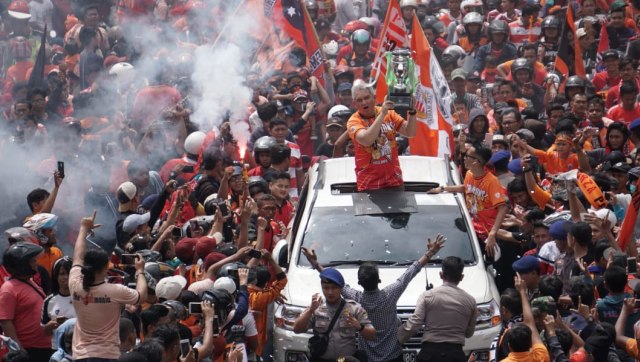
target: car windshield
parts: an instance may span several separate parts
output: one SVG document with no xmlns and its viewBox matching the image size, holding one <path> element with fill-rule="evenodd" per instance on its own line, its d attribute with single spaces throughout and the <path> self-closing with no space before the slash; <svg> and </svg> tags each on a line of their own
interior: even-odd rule
<svg viewBox="0 0 640 362">
<path fill-rule="evenodd" d="M 400 264 L 415 260 L 425 253 L 427 238 L 434 239 L 439 232 L 448 238 L 443 248 L 433 260 L 440 260 L 447 256 L 457 256 L 469 263 L 475 263 L 476 259 L 469 234 L 465 230 L 464 222 L 459 207 L 454 205 L 418 205 L 418 212 L 409 214 L 366 215 L 355 216 L 353 206 L 327 207 L 315 207 L 312 212 L 303 237 L 302 246 L 316 251 L 319 263 L 326 265 L 357 264 L 366 261 L 377 261 L 381 264 Z M 298 265 L 309 266 L 308 262 L 302 254 L 298 256 Z"/>
</svg>

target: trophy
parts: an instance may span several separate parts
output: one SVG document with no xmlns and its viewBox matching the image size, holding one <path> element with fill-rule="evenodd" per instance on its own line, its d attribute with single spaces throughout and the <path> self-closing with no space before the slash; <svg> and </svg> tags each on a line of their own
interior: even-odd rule
<svg viewBox="0 0 640 362">
<path fill-rule="evenodd" d="M 386 77 L 386 81 L 388 89 L 388 94 L 387 99 L 394 102 L 394 109 L 398 114 L 403 115 L 412 107 L 411 103 L 417 84 L 415 73 L 415 66 L 414 61 L 411 57 L 411 53 L 409 49 L 404 48 L 400 48 L 386 53 L 387 68 Z"/>
</svg>

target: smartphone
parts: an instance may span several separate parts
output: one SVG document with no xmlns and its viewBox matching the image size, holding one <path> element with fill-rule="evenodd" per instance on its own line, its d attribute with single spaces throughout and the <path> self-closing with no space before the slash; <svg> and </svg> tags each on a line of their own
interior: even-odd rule
<svg viewBox="0 0 640 362">
<path fill-rule="evenodd" d="M 191 348 L 191 346 L 188 339 L 183 339 L 181 340 L 180 341 L 181 355 L 184 359 L 186 357 L 189 352 Z"/>
<path fill-rule="evenodd" d="M 231 340 L 236 343 L 238 344 L 243 343 L 245 343 L 245 326 L 241 325 L 233 325 L 231 328 Z"/>
<path fill-rule="evenodd" d="M 121 264 L 126 265 L 134 265 L 139 256 L 136 254 L 122 254 L 121 257 Z"/>
<path fill-rule="evenodd" d="M 532 155 L 530 158 L 530 163 L 529 161 L 530 167 L 534 171 L 538 169 L 538 159 L 537 157 Z"/>
<path fill-rule="evenodd" d="M 262 255 L 260 251 L 256 249 L 252 249 L 249 251 L 249 255 L 251 258 L 260 259 Z"/>
<path fill-rule="evenodd" d="M 217 315 L 215 317 L 214 315 L 213 328 L 213 335 L 214 337 L 218 337 L 220 332 L 219 323 Z"/>
<path fill-rule="evenodd" d="M 635 309 L 639 309 L 640 307 L 640 299 L 635 299 L 634 307 Z"/>
<path fill-rule="evenodd" d="M 175 238 L 182 238 L 182 230 L 183 229 L 176 227 L 172 230 L 172 236 Z"/>
<path fill-rule="evenodd" d="M 192 302 L 190 303 L 189 304 L 189 313 L 192 314 L 202 314 L 202 304 L 199 302 Z"/>
<path fill-rule="evenodd" d="M 189 166 L 185 166 L 182 168 L 182 172 L 185 173 L 193 173 L 194 171 L 194 166 L 188 165 Z"/>
<path fill-rule="evenodd" d="M 488 148 L 491 149 L 493 138 L 493 134 L 491 133 L 486 133 L 483 141 L 483 145 Z"/>
<path fill-rule="evenodd" d="M 636 274 L 637 272 L 637 261 L 635 257 L 630 257 L 628 258 L 627 259 L 627 263 L 628 273 L 631 274 Z"/>
<path fill-rule="evenodd" d="M 65 171 L 64 162 L 60 161 L 58 161 L 57 164 L 57 170 L 60 176 L 60 178 L 64 179 L 65 175 Z"/>
</svg>

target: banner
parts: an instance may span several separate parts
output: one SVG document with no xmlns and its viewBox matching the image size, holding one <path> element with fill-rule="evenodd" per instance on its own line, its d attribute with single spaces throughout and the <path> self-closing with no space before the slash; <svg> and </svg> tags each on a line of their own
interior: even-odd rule
<svg viewBox="0 0 640 362">
<path fill-rule="evenodd" d="M 566 7 L 566 20 L 562 28 L 562 32 L 560 36 L 559 47 L 555 63 L 555 68 L 565 79 L 571 75 L 577 75 L 584 78 L 586 75 L 578 38 L 577 39 L 573 13 L 572 5 Z"/>
<path fill-rule="evenodd" d="M 311 74 L 315 76 L 322 82 L 324 69 L 323 64 L 323 56 L 319 41 L 315 32 L 314 26 L 306 10 L 300 0 L 265 0 L 264 5 L 265 16 L 272 19 L 277 25 L 281 27 L 288 36 L 295 41 L 296 44 L 305 50 L 307 55 Z"/>
<path fill-rule="evenodd" d="M 393 51 L 396 47 L 409 48 L 409 43 L 405 23 L 403 19 L 398 0 L 391 0 L 388 6 L 384 24 L 380 37 L 380 45 L 377 50 L 372 67 L 373 70 L 371 76 L 374 80 L 377 76 L 376 91 L 376 103 L 382 103 L 387 93 L 387 86 L 385 82 L 386 72 L 387 67 L 385 55 L 387 51 Z"/>
<path fill-rule="evenodd" d="M 451 95 L 447 81 L 442 72 L 435 56 L 422 29 L 418 19 L 414 16 L 412 28 L 411 50 L 415 61 L 416 77 L 419 83 L 416 90 L 416 109 L 417 127 L 416 136 L 409 139 L 411 155 L 442 157 L 446 155 L 451 155 L 454 148 L 454 140 L 452 132 L 453 122 L 451 111 Z"/>
</svg>

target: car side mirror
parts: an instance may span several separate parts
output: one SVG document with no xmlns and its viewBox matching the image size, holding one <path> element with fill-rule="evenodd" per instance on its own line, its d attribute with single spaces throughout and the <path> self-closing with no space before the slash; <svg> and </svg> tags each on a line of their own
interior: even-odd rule
<svg viewBox="0 0 640 362">
<path fill-rule="evenodd" d="M 289 263 L 289 254 L 288 250 L 289 244 L 286 239 L 282 239 L 277 242 L 273 250 L 272 255 L 275 260 L 280 267 L 285 270 L 288 269 Z"/>
</svg>

